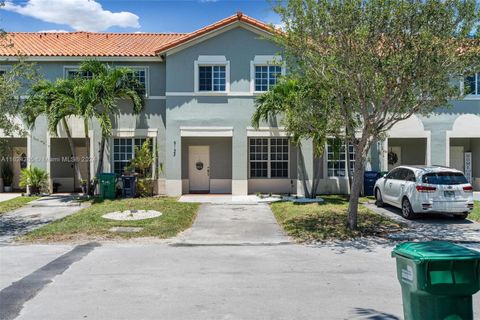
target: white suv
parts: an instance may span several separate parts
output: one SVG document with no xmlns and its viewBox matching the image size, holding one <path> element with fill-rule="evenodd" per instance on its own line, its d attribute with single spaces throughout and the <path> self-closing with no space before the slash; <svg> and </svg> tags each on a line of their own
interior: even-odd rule
<svg viewBox="0 0 480 320">
<path fill-rule="evenodd" d="M 374 189 L 376 201 L 376 206 L 381 207 L 385 203 L 402 209 L 402 214 L 405 218 L 410 219 L 417 217 L 424 212 L 433 212 L 453 214 L 455 218 L 461 219 L 465 219 L 474 208 L 473 193 L 473 188 L 468 182 L 462 172 L 451 168 L 436 166 L 399 166 L 391 171 L 383 177 L 377 180 Z"/>
</svg>

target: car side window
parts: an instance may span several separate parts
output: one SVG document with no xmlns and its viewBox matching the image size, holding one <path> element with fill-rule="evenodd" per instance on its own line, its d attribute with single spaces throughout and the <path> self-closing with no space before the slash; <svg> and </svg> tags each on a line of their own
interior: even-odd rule
<svg viewBox="0 0 480 320">
<path fill-rule="evenodd" d="M 407 173 L 405 179 L 406 181 L 415 182 L 416 180 L 416 178 L 414 172 L 411 170 L 406 169 Z"/>
<path fill-rule="evenodd" d="M 406 180 L 406 177 L 408 173 L 408 170 L 401 168 L 398 171 L 398 172 L 395 178 L 397 180 Z"/>
<path fill-rule="evenodd" d="M 391 171 L 387 174 L 386 179 L 396 179 L 396 177 L 398 174 L 399 169 L 395 169 Z"/>
</svg>

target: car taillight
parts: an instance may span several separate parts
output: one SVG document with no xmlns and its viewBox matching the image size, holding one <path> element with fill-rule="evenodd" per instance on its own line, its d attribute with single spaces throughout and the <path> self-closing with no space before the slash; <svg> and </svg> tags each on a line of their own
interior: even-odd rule
<svg viewBox="0 0 480 320">
<path fill-rule="evenodd" d="M 464 192 L 473 192 L 473 188 L 470 184 L 469 186 L 464 186 L 463 188 Z"/>
<path fill-rule="evenodd" d="M 436 191 L 436 187 L 424 186 L 418 185 L 420 186 L 416 186 L 416 190 L 419 192 L 432 193 Z"/>
</svg>

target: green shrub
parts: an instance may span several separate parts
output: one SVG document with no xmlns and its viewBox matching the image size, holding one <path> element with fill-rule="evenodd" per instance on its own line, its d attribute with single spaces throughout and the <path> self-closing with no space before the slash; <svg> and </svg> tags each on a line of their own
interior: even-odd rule
<svg viewBox="0 0 480 320">
<path fill-rule="evenodd" d="M 19 183 L 20 187 L 25 188 L 29 187 L 29 194 L 38 194 L 42 192 L 48 190 L 48 181 L 49 177 L 46 171 L 40 168 L 30 166 L 29 168 L 22 169 Z"/>
<path fill-rule="evenodd" d="M 139 197 L 149 197 L 153 195 L 153 184 L 154 180 L 146 178 L 140 178 L 137 180 L 136 191 L 136 196 Z"/>
</svg>

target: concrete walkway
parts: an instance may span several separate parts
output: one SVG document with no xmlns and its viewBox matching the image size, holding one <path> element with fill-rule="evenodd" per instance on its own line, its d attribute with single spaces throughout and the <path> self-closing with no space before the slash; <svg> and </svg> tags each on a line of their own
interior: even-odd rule
<svg viewBox="0 0 480 320">
<path fill-rule="evenodd" d="M 186 231 L 174 240 L 174 245 L 274 245 L 290 243 L 289 238 L 285 235 L 276 221 L 268 205 L 264 204 L 203 204 L 199 211 L 198 216 L 191 229 Z"/>
<path fill-rule="evenodd" d="M 88 205 L 76 202 L 74 196 L 50 196 L 48 197 L 43 197 L 37 200 L 31 202 L 27 205 L 11 212 L 0 215 L 0 243 L 6 244 L 12 242 L 15 238 L 44 225 L 72 214 L 86 207 Z"/>
<path fill-rule="evenodd" d="M 280 197 L 267 197 L 261 198 L 255 195 L 238 196 L 222 194 L 187 194 L 183 195 L 179 198 L 179 202 L 196 203 L 226 204 L 248 204 L 269 203 L 282 200 Z"/>
<path fill-rule="evenodd" d="M 406 240 L 443 240 L 462 243 L 480 243 L 480 223 L 469 220 L 457 220 L 451 217 L 437 214 L 432 214 L 413 220 L 407 220 L 401 216 L 401 210 L 397 208 L 389 206 L 378 208 L 373 204 L 363 204 L 369 209 L 393 220 L 407 225 L 406 230 L 399 234 L 390 235 L 392 239 L 401 241 Z"/>
<path fill-rule="evenodd" d="M 473 196 L 474 200 L 479 201 L 480 201 L 480 192 L 476 191 L 478 192 L 473 192 Z"/>
<path fill-rule="evenodd" d="M 0 202 L 7 201 L 21 196 L 23 194 L 19 193 L 0 193 Z"/>
</svg>

